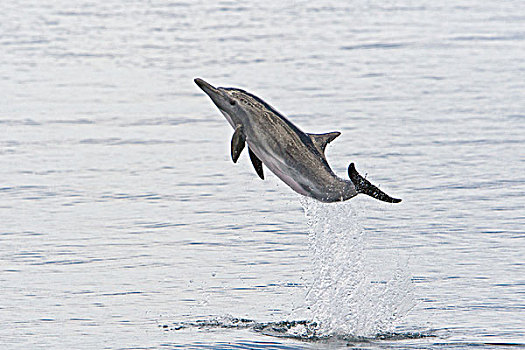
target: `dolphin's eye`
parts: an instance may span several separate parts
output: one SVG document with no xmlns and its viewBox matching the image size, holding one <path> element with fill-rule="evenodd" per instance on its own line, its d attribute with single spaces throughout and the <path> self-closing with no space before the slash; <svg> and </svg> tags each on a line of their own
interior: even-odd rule
<svg viewBox="0 0 525 350">
<path fill-rule="evenodd" d="M 236 101 L 232 99 L 231 98 L 230 103 L 232 106 L 236 104 Z"/>
</svg>

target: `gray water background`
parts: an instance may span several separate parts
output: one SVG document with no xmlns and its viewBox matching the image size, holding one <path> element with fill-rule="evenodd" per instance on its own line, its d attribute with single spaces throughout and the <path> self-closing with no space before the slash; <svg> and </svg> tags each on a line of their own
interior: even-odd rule
<svg viewBox="0 0 525 350">
<path fill-rule="evenodd" d="M 357 213 L 368 251 L 377 257 L 377 272 L 405 258 L 404 271 L 410 275 L 416 300 L 410 312 L 394 326 L 398 329 L 433 334 L 431 338 L 364 342 L 360 347 L 458 348 L 501 344 L 525 344 L 525 207 L 525 14 L 522 1 L 347 1 L 289 1 L 244 2 L 226 1 L 22 1 L 0 2 L 0 343 L 5 349 L 138 348 L 334 348 L 347 345 L 340 341 L 310 342 L 265 336 L 250 329 L 197 327 L 166 331 L 162 326 L 176 323 L 241 317 L 260 322 L 284 321 L 303 309 L 312 274 L 307 221 L 297 195 L 267 171 L 267 180 L 258 179 L 245 153 L 235 166 L 229 157 L 230 126 L 192 81 L 199 76 L 217 85 L 241 87 L 263 98 L 307 132 L 342 131 L 342 135 L 328 147 L 327 157 L 334 170 L 343 178 L 350 162 L 391 195 L 404 198 L 400 205 L 389 205 L 360 196 L 345 204 Z"/>
</svg>

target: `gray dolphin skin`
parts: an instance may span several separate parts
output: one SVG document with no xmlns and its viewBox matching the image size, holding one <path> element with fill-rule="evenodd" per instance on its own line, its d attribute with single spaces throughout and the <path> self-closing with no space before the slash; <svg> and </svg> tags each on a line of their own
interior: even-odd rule
<svg viewBox="0 0 525 350">
<path fill-rule="evenodd" d="M 393 203 L 399 203 L 401 199 L 392 198 L 373 185 L 356 171 L 352 162 L 348 169 L 350 180 L 345 180 L 336 176 L 328 164 L 324 152 L 326 145 L 340 135 L 340 131 L 321 134 L 308 134 L 303 132 L 286 118 L 261 99 L 252 94 L 240 89 L 216 87 L 197 77 L 194 82 L 208 95 L 234 129 L 231 145 L 231 152 L 232 160 L 236 163 L 245 146 L 247 145 L 251 161 L 259 177 L 264 180 L 263 164 L 278 177 L 300 195 L 308 196 L 323 202 L 336 202 L 348 200 L 359 193 L 363 193 L 382 201 Z"/>
</svg>

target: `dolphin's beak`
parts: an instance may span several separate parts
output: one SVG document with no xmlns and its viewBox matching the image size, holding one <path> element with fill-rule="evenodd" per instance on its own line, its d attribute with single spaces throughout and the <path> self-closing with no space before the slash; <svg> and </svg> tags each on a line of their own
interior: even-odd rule
<svg viewBox="0 0 525 350">
<path fill-rule="evenodd" d="M 200 78 L 197 78 L 193 80 L 203 91 L 211 97 L 212 95 L 210 94 L 217 94 L 218 92 L 218 90 L 210 84 Z"/>
<path fill-rule="evenodd" d="M 216 106 L 221 110 L 225 110 L 228 100 L 224 93 L 220 90 L 216 88 L 202 79 L 198 78 L 194 79 L 194 81 L 211 99 Z"/>
</svg>

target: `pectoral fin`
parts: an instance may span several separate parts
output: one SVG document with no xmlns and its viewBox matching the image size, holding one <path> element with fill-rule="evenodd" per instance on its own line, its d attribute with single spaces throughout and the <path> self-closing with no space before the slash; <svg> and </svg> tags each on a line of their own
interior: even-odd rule
<svg viewBox="0 0 525 350">
<path fill-rule="evenodd" d="M 264 180 L 263 165 L 262 161 L 254 154 L 250 148 L 248 148 L 250 158 L 253 165 L 259 177 L 263 180 Z"/>
<path fill-rule="evenodd" d="M 348 169 L 348 174 L 358 193 L 363 193 L 379 200 L 391 203 L 396 203 L 401 202 L 401 199 L 392 198 L 388 195 L 372 184 L 358 173 L 355 168 L 354 163 L 351 163 Z"/>
<path fill-rule="evenodd" d="M 231 141 L 231 156 L 234 163 L 236 163 L 241 153 L 245 146 L 245 137 L 243 131 L 242 125 L 238 125 L 236 128 Z"/>
<path fill-rule="evenodd" d="M 335 131 L 337 132 L 333 132 L 321 134 L 308 134 L 314 144 L 323 154 L 327 144 L 329 143 L 339 136 L 342 133 Z"/>
</svg>

